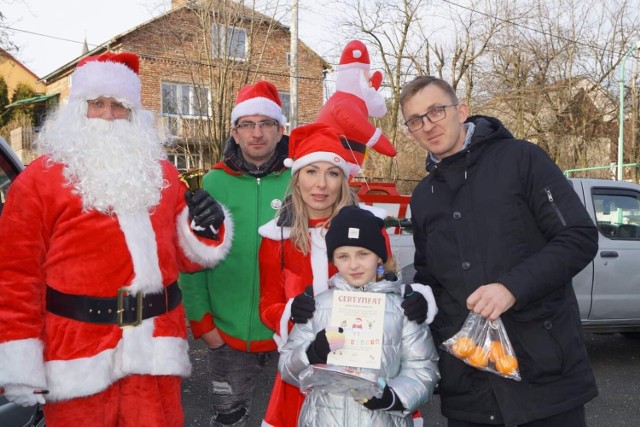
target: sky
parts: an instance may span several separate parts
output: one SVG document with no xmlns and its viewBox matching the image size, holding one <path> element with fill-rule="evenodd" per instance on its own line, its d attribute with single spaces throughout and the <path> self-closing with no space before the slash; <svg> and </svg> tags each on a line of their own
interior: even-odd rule
<svg viewBox="0 0 640 427">
<path fill-rule="evenodd" d="M 28 68 L 39 77 L 45 76 L 81 55 L 85 38 L 90 50 L 113 37 L 143 23 L 169 10 L 171 0 L 0 0 L 0 10 L 5 18 L 3 25 L 10 28 L 9 37 L 19 48 L 19 52 L 10 52 Z M 315 0 L 300 0 L 299 23 L 299 38 L 312 49 L 322 55 L 329 51 L 327 31 L 322 28 L 322 20 L 314 9 Z M 291 0 L 283 0 L 287 5 L 291 4 Z"/>
</svg>

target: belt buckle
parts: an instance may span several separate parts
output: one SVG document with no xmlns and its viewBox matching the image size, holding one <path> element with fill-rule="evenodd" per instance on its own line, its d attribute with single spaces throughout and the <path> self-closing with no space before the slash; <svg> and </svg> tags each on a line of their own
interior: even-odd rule
<svg viewBox="0 0 640 427">
<path fill-rule="evenodd" d="M 143 300 L 142 296 L 139 292 L 134 295 L 129 293 L 128 287 L 122 287 L 118 289 L 117 300 L 117 324 L 119 327 L 132 326 L 137 326 L 141 324 L 142 320 L 142 316 Z M 136 318 L 133 322 L 129 323 L 124 323 L 124 314 L 125 310 L 124 305 L 124 298 L 127 296 L 134 296 L 136 303 Z"/>
</svg>

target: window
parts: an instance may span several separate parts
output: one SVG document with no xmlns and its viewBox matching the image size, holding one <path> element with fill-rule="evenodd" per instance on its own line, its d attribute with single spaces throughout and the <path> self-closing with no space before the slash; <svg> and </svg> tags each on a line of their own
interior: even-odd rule
<svg viewBox="0 0 640 427">
<path fill-rule="evenodd" d="M 603 235 L 611 239 L 640 240 L 640 194 L 636 192 L 628 190 L 604 189 L 594 189 L 593 200 L 596 216 L 596 220 L 598 228 Z"/>
<path fill-rule="evenodd" d="M 209 111 L 209 89 L 185 84 L 162 83 L 162 115 L 173 115 L 197 117 L 207 116 Z"/>
<path fill-rule="evenodd" d="M 213 48 L 213 53 L 215 57 L 242 60 L 246 59 L 247 45 L 247 38 L 246 31 L 242 28 L 215 24 L 212 26 Z"/>
<path fill-rule="evenodd" d="M 179 171 L 187 171 L 188 169 L 187 159 L 185 155 L 184 154 L 174 153 L 169 153 L 167 156 L 168 161 L 174 165 Z"/>
<path fill-rule="evenodd" d="M 278 91 L 282 104 L 283 115 L 286 117 L 288 123 L 290 121 L 291 97 L 289 92 L 286 92 Z"/>
<path fill-rule="evenodd" d="M 184 124 L 185 117 L 192 120 L 206 118 L 209 114 L 209 101 L 210 93 L 208 88 L 202 87 L 198 87 L 187 84 L 168 83 L 162 82 L 162 113 L 165 125 L 169 134 L 174 137 L 183 136 L 181 132 Z M 194 128 L 191 125 L 190 129 Z"/>
</svg>

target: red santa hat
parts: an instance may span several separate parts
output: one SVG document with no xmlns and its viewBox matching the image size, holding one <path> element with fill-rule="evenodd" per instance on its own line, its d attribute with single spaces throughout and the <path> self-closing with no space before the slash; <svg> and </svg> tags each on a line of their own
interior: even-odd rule
<svg viewBox="0 0 640 427">
<path fill-rule="evenodd" d="M 287 120 L 282 111 L 282 104 L 276 87 L 272 83 L 262 80 L 254 84 L 243 87 L 237 95 L 236 104 L 231 113 L 231 121 L 234 126 L 240 117 L 252 115 L 263 115 L 274 119 L 284 126 Z"/>
<path fill-rule="evenodd" d="M 321 161 L 330 163 L 341 168 L 346 178 L 350 176 L 351 166 L 345 159 L 348 158 L 349 152 L 344 147 L 339 132 L 323 123 L 312 123 L 310 124 L 298 127 L 291 131 L 289 139 L 289 157 L 284 160 L 284 165 L 291 168 L 291 173 L 293 174 L 300 169 L 310 164 Z"/>
<path fill-rule="evenodd" d="M 364 43 L 359 40 L 351 40 L 345 47 L 340 58 L 339 64 L 336 71 L 340 71 L 353 68 L 357 68 L 368 71 L 370 68 L 370 60 L 368 51 Z"/>
<path fill-rule="evenodd" d="M 116 53 L 109 52 L 96 56 L 90 56 L 83 59 L 79 62 L 72 76 L 69 100 L 86 100 L 95 99 L 102 96 L 114 98 L 131 108 L 141 109 L 141 82 L 139 76 L 139 58 L 136 54 L 128 52 Z"/>
</svg>

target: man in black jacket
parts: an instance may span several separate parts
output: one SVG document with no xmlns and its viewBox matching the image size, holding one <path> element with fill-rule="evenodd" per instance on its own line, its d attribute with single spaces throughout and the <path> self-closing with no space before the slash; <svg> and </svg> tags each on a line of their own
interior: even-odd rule
<svg viewBox="0 0 640 427">
<path fill-rule="evenodd" d="M 400 102 L 408 131 L 427 152 L 427 175 L 412 193 L 411 208 L 414 230 L 416 282 L 431 285 L 440 311 L 431 326 L 437 346 L 461 329 L 470 310 L 490 320 L 502 319 L 519 362 L 520 382 L 471 367 L 443 351 L 440 359 L 442 414 L 448 418 L 450 427 L 486 425 L 564 427 L 585 426 L 584 404 L 597 395 L 597 389 L 584 344 L 577 302 L 571 283 L 572 278 L 592 260 L 597 251 L 597 230 L 567 179 L 544 151 L 532 143 L 516 139 L 495 117 L 469 116 L 469 110 L 446 81 L 423 75 L 404 86 Z"/>
</svg>

